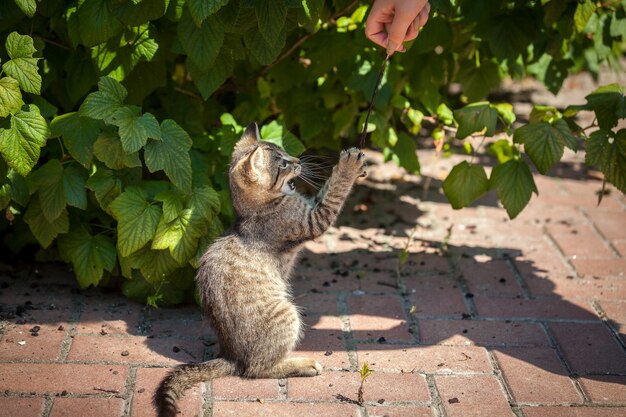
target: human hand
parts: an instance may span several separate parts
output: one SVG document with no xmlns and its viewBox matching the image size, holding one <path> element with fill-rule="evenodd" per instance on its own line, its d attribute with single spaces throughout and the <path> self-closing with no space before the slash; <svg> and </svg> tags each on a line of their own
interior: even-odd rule
<svg viewBox="0 0 626 417">
<path fill-rule="evenodd" d="M 396 51 L 404 52 L 405 49 L 402 43 L 416 38 L 421 27 L 425 25 L 428 19 L 430 10 L 430 5 L 427 0 L 375 0 L 366 23 L 365 34 L 370 40 L 386 49 L 388 55 L 392 55 Z"/>
</svg>

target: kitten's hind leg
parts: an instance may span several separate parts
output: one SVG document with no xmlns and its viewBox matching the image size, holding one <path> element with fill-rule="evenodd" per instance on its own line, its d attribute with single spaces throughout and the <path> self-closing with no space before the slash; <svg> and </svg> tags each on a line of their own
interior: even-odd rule
<svg viewBox="0 0 626 417">
<path fill-rule="evenodd" d="M 313 359 L 304 357 L 294 357 L 285 359 L 269 370 L 263 371 L 256 377 L 261 378 L 268 378 L 277 379 L 291 377 L 310 377 L 320 375 L 323 369 L 322 365 Z"/>
</svg>

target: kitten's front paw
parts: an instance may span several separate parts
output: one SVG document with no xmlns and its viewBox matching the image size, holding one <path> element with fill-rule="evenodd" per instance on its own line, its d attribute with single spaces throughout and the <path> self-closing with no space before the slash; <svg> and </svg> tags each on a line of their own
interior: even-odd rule
<svg viewBox="0 0 626 417">
<path fill-rule="evenodd" d="M 339 171 L 344 175 L 348 175 L 354 178 L 366 176 L 365 165 L 365 154 L 359 149 L 354 147 L 342 151 L 340 155 L 338 166 Z"/>
</svg>

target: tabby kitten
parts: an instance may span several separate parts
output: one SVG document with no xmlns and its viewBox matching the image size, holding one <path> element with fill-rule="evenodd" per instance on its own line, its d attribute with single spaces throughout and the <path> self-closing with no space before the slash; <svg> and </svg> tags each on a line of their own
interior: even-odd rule
<svg viewBox="0 0 626 417">
<path fill-rule="evenodd" d="M 302 336 L 303 330 L 300 316 L 290 294 L 289 275 L 302 244 L 319 236 L 333 223 L 341 209 L 356 179 L 364 174 L 364 155 L 356 147 L 342 151 L 330 177 L 315 198 L 308 198 L 295 192 L 294 180 L 301 172 L 300 160 L 290 156 L 274 144 L 260 141 L 257 124 L 250 124 L 234 149 L 229 173 L 232 202 L 237 215 L 234 226 L 212 244 L 203 257 L 196 278 L 203 309 L 219 339 L 220 353 L 217 359 L 197 364 L 182 365 L 173 370 L 163 381 L 153 397 L 161 417 L 173 417 L 177 412 L 176 400 L 193 384 L 223 376 L 234 375 L 250 378 L 279 378 L 320 375 L 323 366 L 309 357 L 287 357 Z"/>
</svg>

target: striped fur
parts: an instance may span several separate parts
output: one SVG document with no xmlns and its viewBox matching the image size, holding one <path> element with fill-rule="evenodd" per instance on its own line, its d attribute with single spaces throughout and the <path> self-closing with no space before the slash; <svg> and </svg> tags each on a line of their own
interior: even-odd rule
<svg viewBox="0 0 626 417">
<path fill-rule="evenodd" d="M 296 257 L 303 243 L 323 234 L 337 217 L 356 179 L 364 174 L 364 156 L 358 149 L 352 148 L 341 152 L 338 164 L 334 168 L 332 174 L 315 198 L 309 198 L 295 192 L 291 181 L 301 173 L 300 161 L 290 156 L 273 144 L 259 141 L 257 124 L 251 124 L 237 144 L 233 153 L 229 175 L 232 200 L 237 216 L 234 226 L 210 246 L 203 257 L 196 279 L 204 312 L 208 318 L 220 342 L 220 358 L 203 363 L 179 366 L 163 380 L 153 399 L 161 417 L 172 417 L 177 413 L 176 402 L 186 389 L 199 382 L 229 375 L 236 375 L 251 378 L 276 378 L 319 375 L 323 367 L 313 359 L 288 357 L 302 336 L 302 325 L 299 313 L 290 293 L 289 276 Z"/>
</svg>

